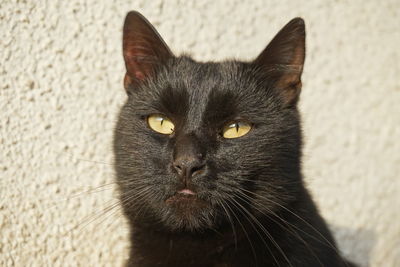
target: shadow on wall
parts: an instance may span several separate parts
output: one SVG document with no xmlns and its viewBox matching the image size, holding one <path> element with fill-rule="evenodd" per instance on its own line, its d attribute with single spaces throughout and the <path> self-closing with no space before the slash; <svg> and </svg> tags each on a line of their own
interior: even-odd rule
<svg viewBox="0 0 400 267">
<path fill-rule="evenodd" d="M 331 226 L 332 231 L 334 234 L 341 252 L 345 258 L 361 267 L 368 267 L 369 265 L 370 257 L 369 257 L 376 241 L 376 236 L 374 232 L 370 230 L 366 229 L 352 229 L 344 227 L 338 226 Z"/>
</svg>

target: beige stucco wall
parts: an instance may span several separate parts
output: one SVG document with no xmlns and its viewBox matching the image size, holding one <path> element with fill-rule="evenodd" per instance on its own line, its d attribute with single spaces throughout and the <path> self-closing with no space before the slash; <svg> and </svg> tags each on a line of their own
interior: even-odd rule
<svg viewBox="0 0 400 267">
<path fill-rule="evenodd" d="M 127 228 L 118 206 L 113 182 L 111 139 L 117 111 L 125 98 L 122 82 L 124 67 L 121 54 L 121 29 L 125 13 L 133 9 L 139 10 L 154 24 L 176 54 L 187 51 L 200 60 L 222 59 L 226 57 L 249 59 L 256 56 L 279 29 L 294 16 L 301 16 L 306 20 L 308 46 L 301 103 L 305 131 L 304 170 L 308 184 L 333 231 L 344 254 L 365 266 L 400 266 L 400 49 L 400 4 L 398 0 L 374 1 L 285 1 L 227 1 L 204 0 L 192 1 L 122 1 L 77 0 L 63 1 L 22 1 L 0 0 L 0 266 L 120 266 L 126 257 L 127 243 Z"/>
</svg>

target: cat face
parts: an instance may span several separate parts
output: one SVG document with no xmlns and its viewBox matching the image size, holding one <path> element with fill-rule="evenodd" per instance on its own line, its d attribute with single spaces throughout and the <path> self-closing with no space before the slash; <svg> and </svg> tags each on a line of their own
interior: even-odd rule
<svg viewBox="0 0 400 267">
<path fill-rule="evenodd" d="M 231 216 L 243 216 L 243 209 L 261 212 L 272 212 L 291 199 L 299 184 L 300 130 L 296 103 L 300 87 L 300 77 L 304 56 L 304 26 L 301 21 L 292 21 L 281 31 L 254 62 L 229 61 L 218 63 L 199 63 L 188 57 L 175 57 L 148 22 L 137 13 L 129 13 L 124 26 L 124 54 L 127 70 L 125 85 L 129 97 L 120 113 L 114 137 L 115 164 L 122 205 L 129 218 L 142 219 L 156 223 L 171 230 L 188 230 L 193 231 L 213 228 L 228 221 Z"/>
</svg>

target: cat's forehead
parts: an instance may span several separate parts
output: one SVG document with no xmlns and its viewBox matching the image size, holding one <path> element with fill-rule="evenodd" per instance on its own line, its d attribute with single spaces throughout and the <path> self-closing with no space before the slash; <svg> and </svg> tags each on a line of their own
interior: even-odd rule
<svg viewBox="0 0 400 267">
<path fill-rule="evenodd" d="M 135 94 L 138 98 L 134 107 L 145 116 L 148 113 L 161 113 L 181 121 L 183 120 L 190 123 L 194 127 L 199 127 L 205 123 L 223 123 L 230 119 L 243 118 L 247 118 L 250 120 L 262 112 L 267 111 L 268 107 L 273 100 L 266 89 L 267 85 L 262 81 L 258 80 L 254 73 L 254 69 L 242 62 L 229 61 L 218 63 L 213 62 L 203 63 L 196 62 L 189 58 L 178 58 L 146 86 Z"/>
<path fill-rule="evenodd" d="M 178 90 L 184 90 L 187 94 L 188 99 L 195 102 L 209 102 L 217 99 L 224 98 L 228 100 L 239 102 L 244 102 L 251 98 L 258 99 L 262 102 L 260 96 L 265 95 L 265 90 L 260 88 L 254 74 L 249 66 L 242 62 L 229 61 L 223 62 L 205 62 L 200 63 L 188 58 L 184 58 L 179 60 L 172 68 L 167 78 L 172 88 Z M 261 90 L 263 92 L 257 92 Z"/>
</svg>

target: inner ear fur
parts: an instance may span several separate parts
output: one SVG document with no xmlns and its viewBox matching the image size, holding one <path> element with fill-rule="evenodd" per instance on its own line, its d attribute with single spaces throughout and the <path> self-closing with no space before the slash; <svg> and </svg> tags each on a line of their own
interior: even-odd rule
<svg viewBox="0 0 400 267">
<path fill-rule="evenodd" d="M 302 74 L 305 57 L 305 29 L 304 20 L 300 18 L 295 18 L 283 27 L 267 46 L 254 61 L 254 64 L 258 65 L 264 72 L 275 79 L 275 87 L 281 95 L 285 105 L 291 106 L 297 103 L 301 89 L 301 74 Z"/>
<path fill-rule="evenodd" d="M 132 11 L 127 14 L 123 29 L 123 53 L 126 69 L 126 73 L 124 81 L 124 85 L 127 90 L 129 86 L 136 85 L 154 74 L 156 68 L 165 63 L 169 58 L 173 57 L 173 54 L 159 34 L 146 18 L 136 11 Z"/>
</svg>

